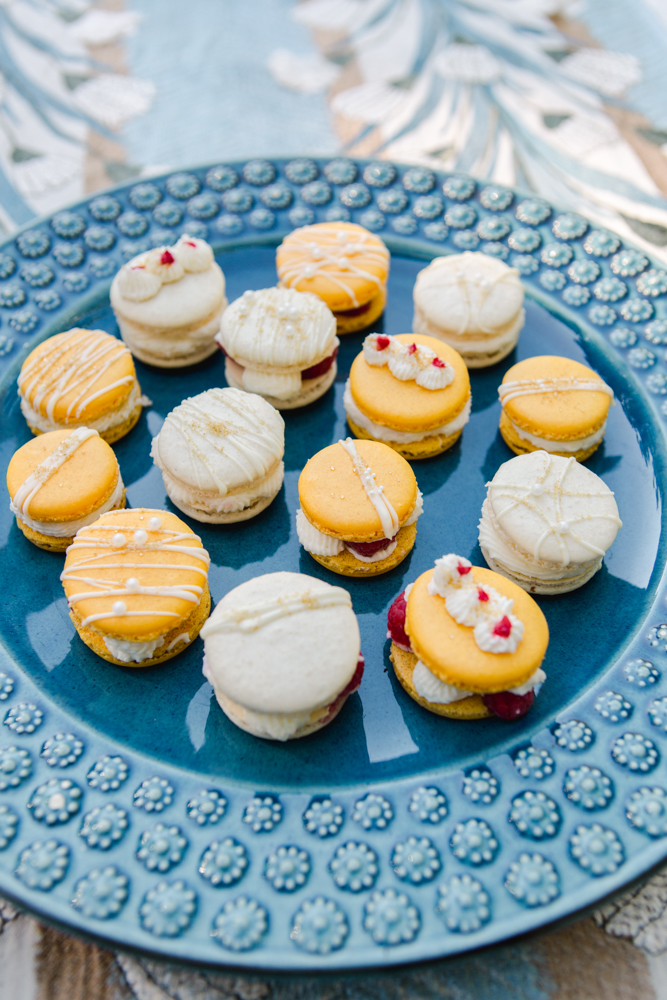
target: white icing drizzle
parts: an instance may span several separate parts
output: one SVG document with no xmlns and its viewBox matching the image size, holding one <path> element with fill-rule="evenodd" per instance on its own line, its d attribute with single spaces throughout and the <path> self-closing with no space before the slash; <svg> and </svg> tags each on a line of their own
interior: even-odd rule
<svg viewBox="0 0 667 1000">
<path fill-rule="evenodd" d="M 228 485 L 221 477 L 215 453 L 223 455 L 225 459 L 240 470 L 245 481 L 249 483 L 266 477 L 267 465 L 274 465 L 277 456 L 282 456 L 284 445 L 282 420 L 279 429 L 270 425 L 248 409 L 247 398 L 241 390 L 228 389 L 211 389 L 199 396 L 186 399 L 167 416 L 165 423 L 169 422 L 177 428 L 189 451 L 198 489 L 204 490 L 198 465 L 203 466 L 211 477 L 219 494 L 224 497 L 228 491 Z M 212 397 L 219 406 L 219 411 L 212 416 L 207 407 L 208 397 Z M 210 424 L 216 425 L 212 431 Z"/>
<path fill-rule="evenodd" d="M 354 307 L 360 306 L 353 288 L 344 280 L 349 275 L 373 282 L 379 291 L 385 286 L 386 276 L 383 280 L 354 261 L 355 255 L 363 256 L 369 263 L 389 266 L 389 251 L 377 238 L 364 231 L 332 228 L 323 229 L 316 225 L 303 227 L 292 232 L 280 248 L 283 261 L 277 269 L 280 278 L 287 286 L 294 286 L 303 280 L 323 275 L 348 295 Z"/>
<path fill-rule="evenodd" d="M 477 646 L 485 652 L 498 653 L 514 652 L 523 638 L 525 624 L 512 613 L 514 601 L 487 585 L 478 583 L 473 579 L 472 565 L 468 560 L 451 553 L 435 561 L 435 569 L 427 588 L 430 595 L 444 598 L 447 612 L 459 625 L 473 628 L 473 635 Z"/>
<path fill-rule="evenodd" d="M 311 592 L 295 597 L 286 596 L 241 608 L 232 609 L 214 617 L 209 618 L 202 628 L 201 636 L 204 640 L 213 634 L 223 632 L 240 632 L 245 633 L 254 631 L 279 619 L 300 612 L 338 606 L 353 607 L 349 593 L 342 588 L 332 587 L 325 592 L 315 593 Z"/>
<path fill-rule="evenodd" d="M 527 379 L 504 382 L 498 387 L 498 393 L 501 404 L 504 408 L 511 401 L 520 397 L 548 393 L 557 393 L 573 391 L 594 391 L 603 392 L 610 396 L 613 404 L 613 390 L 599 378 L 573 378 L 545 378 Z"/>
<path fill-rule="evenodd" d="M 533 454 L 544 454 L 545 462 L 543 470 L 534 483 L 524 488 L 495 481 L 487 484 L 490 499 L 501 497 L 509 500 L 507 506 L 495 516 L 498 523 L 512 510 L 522 505 L 537 515 L 544 523 L 545 527 L 535 543 L 533 555 L 536 560 L 540 559 L 541 549 L 548 537 L 554 536 L 561 555 L 560 564 L 564 567 L 569 565 L 571 559 L 569 550 L 563 536 L 569 535 L 586 550 L 599 557 L 604 557 L 606 551 L 584 539 L 573 530 L 573 525 L 590 520 L 591 514 L 585 514 L 580 517 L 565 519 L 562 510 L 562 501 L 564 497 L 604 497 L 613 496 L 613 492 L 609 490 L 602 492 L 579 492 L 565 490 L 564 483 L 570 469 L 577 464 L 574 457 L 569 457 L 551 487 L 544 486 L 552 468 L 553 458 L 547 451 Z M 536 502 L 539 497 L 546 494 L 552 498 L 554 507 L 553 518 L 543 505 Z M 622 527 L 622 522 L 616 515 L 600 513 L 594 516 L 599 519 L 612 521 L 618 528 Z"/>
<path fill-rule="evenodd" d="M 175 646 L 182 642 L 188 643 L 190 640 L 190 636 L 188 632 L 183 632 L 175 638 L 168 644 L 167 648 L 167 652 L 171 651 Z"/>
<path fill-rule="evenodd" d="M 387 366 L 392 375 L 400 381 L 415 381 L 420 387 L 430 390 L 444 389 L 453 382 L 455 377 L 454 367 L 439 359 L 435 351 L 425 345 L 406 344 L 394 337 L 380 334 L 372 334 L 365 338 L 363 349 L 364 360 L 373 367 Z"/>
<path fill-rule="evenodd" d="M 495 292 L 497 286 L 508 285 L 509 300 L 502 304 L 505 314 L 510 301 L 515 314 L 520 311 L 523 300 L 523 291 L 517 269 L 509 267 L 499 260 L 480 253 L 465 252 L 461 255 L 438 257 L 418 275 L 414 294 L 416 306 L 429 314 L 434 314 L 440 319 L 447 317 L 451 333 L 459 337 L 471 330 L 490 335 L 498 333 L 497 308 L 492 312 L 487 309 L 488 301 Z M 428 301 L 432 293 L 437 293 L 438 305 Z M 489 316 L 484 319 L 485 310 L 489 312 Z M 457 329 L 453 326 L 458 318 Z"/>
<path fill-rule="evenodd" d="M 123 385 L 131 384 L 136 381 L 134 374 L 129 374 L 93 392 L 89 390 L 121 356 L 130 355 L 130 351 L 121 341 L 102 331 L 75 329 L 52 338 L 51 350 L 42 351 L 27 359 L 18 378 L 18 390 L 20 395 L 28 400 L 32 408 L 39 411 L 43 409 L 47 417 L 52 421 L 55 407 L 63 396 L 75 393 L 65 415 L 66 422 L 73 415 L 77 420 L 93 400 Z"/>
<path fill-rule="evenodd" d="M 43 485 L 47 482 L 76 451 L 88 439 L 98 435 L 97 431 L 82 427 L 75 430 L 50 454 L 38 465 L 17 490 L 12 499 L 11 507 L 14 513 L 28 516 L 30 504 Z"/>
<path fill-rule="evenodd" d="M 128 610 L 124 602 L 116 599 L 131 595 L 149 595 L 181 599 L 199 605 L 204 587 L 192 584 L 155 586 L 143 586 L 138 578 L 131 576 L 131 570 L 182 569 L 201 573 L 205 582 L 210 559 L 205 549 L 178 543 L 191 539 L 200 539 L 193 533 L 161 528 L 151 528 L 151 534 L 162 536 L 151 540 L 143 526 L 122 524 L 122 533 L 117 530 L 118 524 L 96 524 L 92 526 L 93 534 L 86 534 L 86 527 L 78 532 L 73 543 L 67 550 L 67 555 L 76 550 L 104 548 L 111 551 L 81 558 L 62 571 L 60 581 L 77 581 L 90 586 L 92 590 L 67 596 L 69 607 L 83 600 L 97 598 L 111 598 L 114 602 L 110 611 L 90 615 L 83 619 L 82 627 L 97 621 L 117 617 L 183 617 L 175 612 L 154 609 L 139 611 Z M 187 564 L 132 562 L 98 562 L 107 559 L 110 552 L 120 555 L 134 551 L 165 551 L 182 553 L 203 563 L 205 569 Z M 123 583 L 86 574 L 91 571 L 103 571 L 119 568 L 128 571 L 128 576 Z M 98 536 L 101 530 L 115 532 L 110 539 Z"/>
<path fill-rule="evenodd" d="M 373 505 L 379 517 L 384 533 L 384 537 L 393 539 L 398 531 L 400 526 L 398 516 L 393 506 L 384 493 L 384 487 L 375 483 L 375 475 L 369 467 L 365 465 L 352 439 L 348 437 L 344 440 L 339 440 L 339 444 L 343 447 L 350 457 L 366 494 Z"/>
</svg>

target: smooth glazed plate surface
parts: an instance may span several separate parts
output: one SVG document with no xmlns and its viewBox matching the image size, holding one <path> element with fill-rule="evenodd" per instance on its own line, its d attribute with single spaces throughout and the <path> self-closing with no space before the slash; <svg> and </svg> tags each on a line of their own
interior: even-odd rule
<svg viewBox="0 0 667 1000">
<path fill-rule="evenodd" d="M 367 967 L 439 957 L 518 934 L 592 904 L 664 858 L 667 821 L 661 762 L 667 718 L 663 673 L 666 647 L 661 512 L 665 478 L 662 402 L 667 378 L 658 361 L 667 332 L 663 301 L 667 277 L 614 237 L 495 185 L 475 189 L 420 169 L 335 161 L 261 162 L 176 175 L 117 189 L 29 229 L 0 249 L 0 302 L 4 340 L 2 418 L 2 466 L 29 436 L 14 385 L 19 363 L 36 341 L 76 324 L 118 332 L 108 301 L 109 281 L 124 259 L 187 232 L 210 239 L 226 276 L 230 301 L 247 289 L 275 285 L 274 247 L 287 230 L 310 221 L 347 216 L 378 231 L 393 251 L 387 310 L 375 328 L 393 334 L 411 330 L 413 280 L 431 255 L 477 248 L 496 253 L 520 269 L 528 293 L 526 325 L 516 351 L 498 367 L 471 373 L 474 411 L 459 443 L 447 454 L 413 466 L 426 500 L 414 551 L 398 569 L 371 581 L 345 580 L 328 573 L 298 547 L 294 522 L 299 472 L 312 453 L 347 434 L 342 403 L 343 385 L 364 334 L 343 337 L 335 389 L 307 409 L 286 412 L 285 488 L 266 513 L 238 526 L 208 527 L 191 521 L 212 556 L 211 589 L 214 602 L 243 580 L 280 569 L 299 570 L 348 587 L 360 622 L 366 671 L 361 688 L 334 723 L 315 736 L 284 744 L 261 742 L 235 728 L 221 713 L 201 672 L 202 641 L 166 665 L 147 671 L 118 668 L 97 658 L 74 634 L 59 580 L 62 560 L 27 543 L 4 504 L 0 513 L 0 570 L 4 587 L 2 691 L 4 724 L 0 744 L 0 890 L 47 917 L 114 942 L 188 960 L 286 970 Z M 487 481 L 511 454 L 498 434 L 497 384 L 516 360 L 542 353 L 566 355 L 593 366 L 616 391 L 605 442 L 587 464 L 615 491 L 624 526 L 597 576 L 579 592 L 540 602 L 551 627 L 546 684 L 531 713 L 519 722 L 454 723 L 425 712 L 400 689 L 389 666 L 385 611 L 395 596 L 444 552 L 455 551 L 482 565 L 476 529 Z M 115 446 L 131 506 L 170 507 L 149 447 L 166 414 L 185 397 L 225 382 L 221 354 L 192 370 L 158 370 L 136 363 L 143 391 L 153 401 L 135 429 Z M 290 892 L 276 872 L 298 847 L 296 887 Z M 94 767 L 105 754 L 116 758 L 116 778 L 106 781 Z M 66 803 L 63 813 L 41 808 L 54 794 Z"/>
</svg>

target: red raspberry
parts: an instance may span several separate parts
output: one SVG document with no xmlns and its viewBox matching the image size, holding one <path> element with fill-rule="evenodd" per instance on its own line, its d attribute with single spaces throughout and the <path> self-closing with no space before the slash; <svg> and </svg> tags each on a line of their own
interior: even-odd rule
<svg viewBox="0 0 667 1000">
<path fill-rule="evenodd" d="M 169 250 L 166 250 L 162 253 L 160 261 L 162 265 L 170 265 L 174 263 L 175 259 Z"/>
<path fill-rule="evenodd" d="M 457 567 L 458 572 L 460 576 L 467 575 L 471 571 L 472 567 L 463 565 L 464 564 L 459 563 Z"/>
<path fill-rule="evenodd" d="M 505 615 L 494 625 L 493 634 L 503 638 L 508 638 L 512 630 L 512 625 L 510 619 Z"/>
<path fill-rule="evenodd" d="M 447 364 L 437 357 L 432 360 L 432 365 L 438 368 L 445 368 Z"/>
<path fill-rule="evenodd" d="M 338 353 L 338 348 L 336 348 L 332 354 L 317 364 L 301 372 L 301 379 L 310 379 L 317 378 L 325 374 L 331 367 Z"/>
<path fill-rule="evenodd" d="M 478 600 L 481 602 L 489 602 L 489 594 L 480 587 L 478 590 Z"/>
<path fill-rule="evenodd" d="M 407 352 L 408 354 L 412 354 L 416 353 L 417 349 L 417 346 L 415 342 L 407 347 Z"/>
<path fill-rule="evenodd" d="M 388 629 L 392 640 L 411 650 L 410 640 L 405 630 L 406 609 L 407 607 L 404 590 L 394 601 L 390 607 L 387 619 Z"/>
<path fill-rule="evenodd" d="M 376 541 L 366 542 L 346 542 L 347 547 L 360 555 L 368 557 L 376 554 L 389 546 L 395 539 L 384 538 Z"/>
<path fill-rule="evenodd" d="M 491 694 L 483 695 L 482 699 L 487 709 L 500 718 L 509 721 L 520 718 L 528 712 L 535 699 L 535 693 L 532 689 L 524 695 L 517 695 L 507 691 Z"/>
<path fill-rule="evenodd" d="M 388 348 L 390 344 L 390 337 L 383 335 L 379 335 L 376 340 L 376 346 L 378 351 L 384 350 Z"/>
</svg>

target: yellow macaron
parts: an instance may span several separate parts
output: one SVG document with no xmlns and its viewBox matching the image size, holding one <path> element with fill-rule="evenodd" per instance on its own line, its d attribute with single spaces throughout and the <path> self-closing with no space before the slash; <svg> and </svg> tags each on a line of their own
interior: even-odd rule
<svg viewBox="0 0 667 1000">
<path fill-rule="evenodd" d="M 46 432 L 29 441 L 15 452 L 8 466 L 6 479 L 11 501 L 10 507 L 16 517 L 18 526 L 27 538 L 42 549 L 64 552 L 79 529 L 97 520 L 106 510 L 125 507 L 125 492 L 117 460 L 112 448 L 93 430 L 86 428 Z"/>
<path fill-rule="evenodd" d="M 348 423 L 358 438 L 382 441 L 407 459 L 427 458 L 444 452 L 458 440 L 469 417 L 471 404 L 470 381 L 467 367 L 458 352 L 440 340 L 424 335 L 404 334 L 392 337 L 376 333 L 366 338 L 363 350 L 354 360 L 344 395 Z"/>
<path fill-rule="evenodd" d="M 379 442 L 347 438 L 320 451 L 309 460 L 299 477 L 299 496 L 301 507 L 297 514 L 297 532 L 303 547 L 322 565 L 344 575 L 365 577 L 386 572 L 404 559 L 413 547 L 416 534 L 416 522 L 422 511 L 422 500 L 414 474 L 406 460 L 386 445 Z"/>
<path fill-rule="evenodd" d="M 356 223 L 336 222 L 324 222 L 296 229 L 285 238 L 276 253 L 276 265 L 281 285 L 301 291 L 313 293 L 322 299 L 335 315 L 338 333 L 348 333 L 366 328 L 382 314 L 386 300 L 386 286 L 390 264 L 389 251 L 381 239 Z"/>
<path fill-rule="evenodd" d="M 207 579 L 210 559 L 199 537 L 179 518 L 167 511 L 140 508 L 108 512 L 88 527 L 80 529 L 68 551 L 61 578 L 70 609 L 70 616 L 82 640 L 99 656 L 118 665 L 133 667 L 153 666 L 177 655 L 196 638 L 210 610 L 210 596 Z M 91 566 L 96 578 L 91 582 Z"/>
<path fill-rule="evenodd" d="M 580 461 L 587 459 L 598 447 L 604 436 L 609 409 L 613 402 L 613 392 L 593 370 L 572 359 L 555 356 L 538 356 L 522 361 L 508 369 L 498 390 L 502 408 L 500 431 L 506 443 L 517 455 L 540 450 L 564 457 L 573 457 Z"/>
<path fill-rule="evenodd" d="M 59 429 L 85 426 L 97 430 L 103 439 L 112 444 L 129 432 L 139 419 L 144 402 L 129 349 L 118 339 L 103 331 L 76 328 L 46 339 L 32 351 L 23 363 L 18 381 L 21 409 L 33 433 L 38 434 Z"/>
<path fill-rule="evenodd" d="M 498 714 L 502 718 L 515 718 L 527 711 L 544 679 L 540 666 L 548 649 L 549 633 L 545 617 L 536 602 L 521 588 L 504 577 L 487 569 L 471 566 L 467 560 L 449 554 L 436 562 L 436 568 L 423 574 L 406 590 L 407 600 L 401 594 L 390 611 L 391 658 L 398 679 L 410 696 L 429 711 L 452 718 L 476 719 Z M 451 566 L 452 560 L 460 562 L 463 583 L 443 583 L 442 565 Z M 400 621 L 396 613 L 399 600 L 404 603 Z"/>
</svg>

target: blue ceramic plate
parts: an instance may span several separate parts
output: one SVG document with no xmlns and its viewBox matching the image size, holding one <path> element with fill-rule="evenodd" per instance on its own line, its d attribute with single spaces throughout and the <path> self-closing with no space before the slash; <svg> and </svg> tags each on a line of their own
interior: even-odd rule
<svg viewBox="0 0 667 1000">
<path fill-rule="evenodd" d="M 667 634 L 661 511 L 667 484 L 665 464 L 667 273 L 609 232 L 592 230 L 584 220 L 508 190 L 426 170 L 340 160 L 253 162 L 198 169 L 115 189 L 23 230 L 0 248 L 3 463 L 30 435 L 19 409 L 14 381 L 21 361 L 38 340 L 78 324 L 118 332 L 107 300 L 111 277 L 125 259 L 186 232 L 211 240 L 227 278 L 230 297 L 275 283 L 274 247 L 289 229 L 317 220 L 352 219 L 383 235 L 393 255 L 386 313 L 376 328 L 394 334 L 411 329 L 412 287 L 417 273 L 433 255 L 477 248 L 515 265 L 526 283 L 527 319 L 516 354 L 491 370 L 472 373 L 473 413 L 459 444 L 441 457 L 414 465 L 426 501 L 416 547 L 401 567 L 374 581 L 339 580 L 300 551 L 294 526 L 298 473 L 312 453 L 345 435 L 342 387 L 363 335 L 343 337 L 335 389 L 306 410 L 287 411 L 286 486 L 272 506 L 253 521 L 227 527 L 195 526 L 212 556 L 211 589 L 215 602 L 244 579 L 281 569 L 298 570 L 350 587 L 367 665 L 362 687 L 324 732 L 282 745 L 256 740 L 227 722 L 201 674 L 201 643 L 156 670 L 123 669 L 100 660 L 76 637 L 58 579 L 62 560 L 27 543 L 3 503 L 0 518 L 0 571 L 3 588 L 0 747 L 0 891 L 48 919 L 113 943 L 179 959 L 265 969 L 312 970 L 368 967 L 441 957 L 510 937 L 587 907 L 650 869 L 667 855 L 667 783 L 662 762 L 667 728 Z M 481 561 L 476 529 L 486 483 L 511 455 L 498 434 L 497 384 L 515 360 L 543 353 L 566 355 L 591 364 L 617 393 L 605 441 L 588 464 L 616 493 L 624 526 L 596 578 L 576 593 L 540 601 L 551 627 L 546 684 L 530 715 L 517 722 L 455 723 L 427 713 L 403 693 L 389 668 L 385 613 L 393 597 L 446 550 Z M 154 403 L 116 448 L 131 506 L 169 507 L 159 473 L 149 458 L 150 441 L 170 409 L 185 397 L 225 382 L 219 355 L 192 370 L 155 370 L 138 363 L 141 386 Z"/>
</svg>

